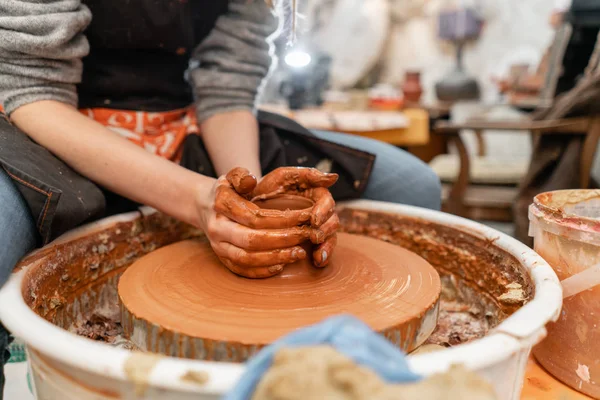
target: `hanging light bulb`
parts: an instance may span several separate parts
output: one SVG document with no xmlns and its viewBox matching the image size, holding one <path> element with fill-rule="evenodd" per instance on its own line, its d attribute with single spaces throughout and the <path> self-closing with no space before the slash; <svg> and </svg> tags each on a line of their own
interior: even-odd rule
<svg viewBox="0 0 600 400">
<path fill-rule="evenodd" d="M 305 51 L 299 50 L 294 50 L 287 53 L 284 59 L 287 65 L 293 68 L 303 68 L 307 66 L 311 63 L 312 59 L 311 55 Z"/>
</svg>

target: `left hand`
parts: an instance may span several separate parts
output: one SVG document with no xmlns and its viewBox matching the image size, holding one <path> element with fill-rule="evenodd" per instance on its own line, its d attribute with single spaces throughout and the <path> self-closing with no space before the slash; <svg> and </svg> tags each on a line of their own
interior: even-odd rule
<svg viewBox="0 0 600 400">
<path fill-rule="evenodd" d="M 268 174 L 255 184 L 256 178 L 243 168 L 235 168 L 227 175 L 227 179 L 239 194 L 254 201 L 267 199 L 284 194 L 291 194 L 306 197 L 314 202 L 310 220 L 311 227 L 317 230 L 317 234 L 310 237 L 316 247 L 313 252 L 313 264 L 317 267 L 326 267 L 337 242 L 336 232 L 339 227 L 339 219 L 335 212 L 335 202 L 328 188 L 337 182 L 338 174 L 323 173 L 316 169 L 297 167 L 280 167 Z"/>
</svg>

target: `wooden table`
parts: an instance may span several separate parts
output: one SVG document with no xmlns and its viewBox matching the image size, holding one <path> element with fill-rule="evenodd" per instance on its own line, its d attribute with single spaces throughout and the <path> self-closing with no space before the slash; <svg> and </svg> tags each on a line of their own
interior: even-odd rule
<svg viewBox="0 0 600 400">
<path fill-rule="evenodd" d="M 409 122 L 408 126 L 404 128 L 381 130 L 360 131 L 352 130 L 347 130 L 341 132 L 351 134 L 378 140 L 400 147 L 422 146 L 428 144 L 430 139 L 430 131 L 429 116 L 426 110 L 414 108 L 402 110 L 402 113 L 408 118 Z"/>
<path fill-rule="evenodd" d="M 429 115 L 427 110 L 419 108 L 407 108 L 401 112 L 408 120 L 407 126 L 392 129 L 372 130 L 364 130 L 344 129 L 338 128 L 334 125 L 320 126 L 302 123 L 306 128 L 314 130 L 326 130 L 340 132 L 375 139 L 400 147 L 409 147 L 426 145 L 430 139 L 430 130 Z M 296 120 L 294 112 L 282 107 L 267 105 L 263 105 L 260 109 L 281 114 Z M 316 111 L 330 111 L 325 109 L 320 109 Z M 379 111 L 373 111 L 373 113 L 382 113 Z M 368 113 L 370 111 L 358 111 Z M 306 113 L 306 110 L 301 111 Z"/>
<path fill-rule="evenodd" d="M 557 380 L 548 373 L 532 358 L 528 362 L 527 370 L 521 400 L 590 400 L 591 398 L 574 390 Z"/>
</svg>

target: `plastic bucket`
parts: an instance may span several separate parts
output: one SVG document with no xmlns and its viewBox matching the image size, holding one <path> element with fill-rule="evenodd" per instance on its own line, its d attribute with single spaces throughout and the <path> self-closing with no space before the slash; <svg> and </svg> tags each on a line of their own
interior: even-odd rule
<svg viewBox="0 0 600 400">
<path fill-rule="evenodd" d="M 536 196 L 529 210 L 530 234 L 534 239 L 534 250 L 539 254 L 551 265 L 561 282 L 563 289 L 563 306 L 559 320 L 548 325 L 548 337 L 532 350 L 535 356 L 542 366 L 558 379 L 575 389 L 600 400 L 600 194 L 600 190 L 565 190 L 545 193 Z"/>
</svg>

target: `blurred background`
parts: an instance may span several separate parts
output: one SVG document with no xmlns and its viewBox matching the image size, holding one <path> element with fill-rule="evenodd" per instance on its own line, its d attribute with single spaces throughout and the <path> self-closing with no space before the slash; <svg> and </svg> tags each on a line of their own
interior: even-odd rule
<svg viewBox="0 0 600 400">
<path fill-rule="evenodd" d="M 275 41 L 279 61 L 267 83 L 261 102 L 261 109 L 291 116 L 309 128 L 340 131 L 374 138 L 405 149 L 432 166 L 444 183 L 444 210 L 491 224 L 528 242 L 528 233 L 519 230 L 519 212 L 514 209 L 521 193 L 534 194 L 542 188 L 551 190 L 594 185 L 600 175 L 595 134 L 589 135 L 596 113 L 590 105 L 600 99 L 592 89 L 585 105 L 576 105 L 574 90 L 585 81 L 593 88 L 598 55 L 597 40 L 600 23 L 600 0 L 307 0 L 299 2 L 295 41 L 284 35 Z M 589 118 L 577 128 L 582 132 L 570 133 L 551 150 L 545 137 L 548 130 L 565 117 Z M 580 141 L 579 149 L 587 148 L 584 165 L 576 155 L 563 153 L 574 140 Z M 572 100 L 558 101 L 569 94 Z"/>
</svg>

